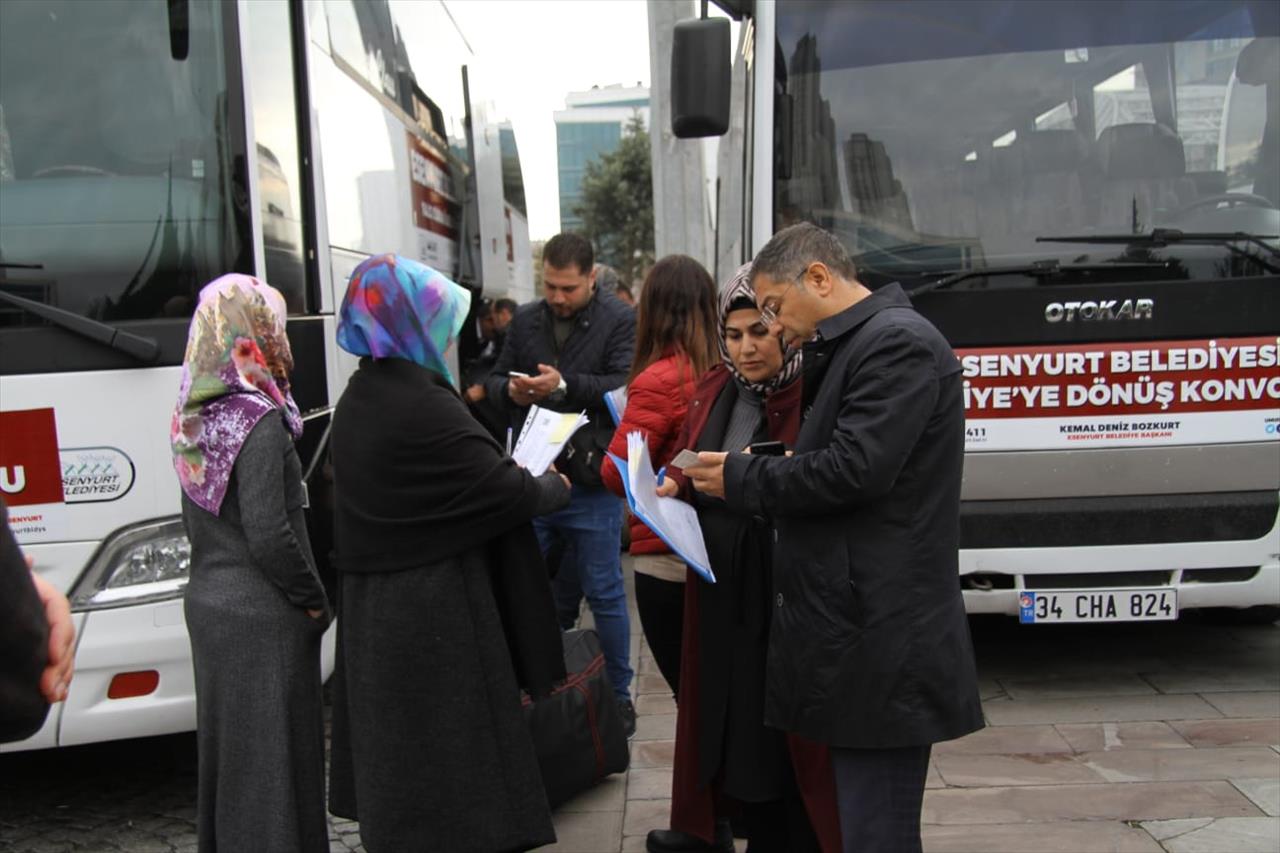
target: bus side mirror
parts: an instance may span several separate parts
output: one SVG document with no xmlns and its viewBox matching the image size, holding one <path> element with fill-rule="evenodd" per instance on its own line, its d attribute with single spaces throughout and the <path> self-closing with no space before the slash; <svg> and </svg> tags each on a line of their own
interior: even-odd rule
<svg viewBox="0 0 1280 853">
<path fill-rule="evenodd" d="M 171 58 L 177 61 L 185 61 L 189 54 L 189 7 L 188 0 L 167 0 L 170 48 Z"/>
<path fill-rule="evenodd" d="M 673 29 L 671 76 L 671 100 L 672 132 L 676 138 L 697 138 L 723 135 L 729 128 L 731 72 L 730 23 L 726 18 L 679 21 Z"/>
</svg>

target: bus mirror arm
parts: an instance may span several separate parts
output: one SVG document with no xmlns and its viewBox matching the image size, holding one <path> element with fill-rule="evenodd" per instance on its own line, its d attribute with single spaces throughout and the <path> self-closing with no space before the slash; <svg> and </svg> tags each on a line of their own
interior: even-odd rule
<svg viewBox="0 0 1280 853">
<path fill-rule="evenodd" d="M 8 293 L 0 288 L 0 301 L 12 305 L 42 318 L 59 327 L 127 354 L 145 364 L 153 364 L 157 362 L 160 352 L 159 344 L 152 338 L 135 335 L 105 323 L 58 308 Z M 7 283 L 0 279 L 0 284 Z"/>
</svg>

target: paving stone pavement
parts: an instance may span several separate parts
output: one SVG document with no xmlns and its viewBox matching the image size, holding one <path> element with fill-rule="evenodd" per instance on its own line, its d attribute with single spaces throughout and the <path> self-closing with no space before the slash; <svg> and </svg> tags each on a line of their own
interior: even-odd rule
<svg viewBox="0 0 1280 853">
<path fill-rule="evenodd" d="M 1280 850 L 1280 625 L 1242 626 L 1192 614 L 1175 623 L 1097 626 L 1021 626 L 1009 619 L 982 617 L 972 620 L 988 728 L 934 749 L 925 799 L 923 836 L 927 853 L 1076 853 L 1080 851 L 1132 851 L 1136 853 L 1243 853 Z M 195 759 L 191 734 L 35 753 L 0 754 L 0 853 L 61 853 L 65 851 L 194 852 Z M 630 772 L 607 779 L 554 812 L 558 843 L 542 850 L 575 853 L 642 851 L 647 830 L 667 826 L 675 704 L 643 641 L 633 611 L 632 653 L 639 718 Z M 333 818 L 330 836 L 332 853 L 362 852 L 358 824 Z"/>
</svg>

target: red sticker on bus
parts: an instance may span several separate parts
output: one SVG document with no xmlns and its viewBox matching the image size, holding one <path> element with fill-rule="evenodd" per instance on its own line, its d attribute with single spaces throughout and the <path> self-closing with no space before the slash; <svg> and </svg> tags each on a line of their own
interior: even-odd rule
<svg viewBox="0 0 1280 853">
<path fill-rule="evenodd" d="M 1271 409 L 1280 405 L 1280 349 L 1276 338 L 1250 338 L 1061 346 L 964 349 L 957 352 L 963 366 L 966 409 L 970 418 L 1018 418 L 1072 415 L 1122 415 Z"/>
<path fill-rule="evenodd" d="M 1092 344 L 1061 346 L 960 349 L 966 413 L 966 449 L 973 452 L 1274 441 L 1280 438 L 1280 342 L 1274 336 L 1193 340 Z"/>
<path fill-rule="evenodd" d="M 0 494 L 10 507 L 63 503 L 63 488 L 54 408 L 0 412 L 0 490 Z"/>
</svg>

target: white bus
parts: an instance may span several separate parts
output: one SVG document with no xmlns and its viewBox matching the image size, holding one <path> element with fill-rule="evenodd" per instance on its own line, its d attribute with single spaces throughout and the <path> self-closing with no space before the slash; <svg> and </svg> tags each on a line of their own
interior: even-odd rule
<svg viewBox="0 0 1280 853">
<path fill-rule="evenodd" d="M 844 2 L 716 0 L 742 26 L 731 77 L 716 91 L 716 75 L 731 59 L 714 51 L 729 23 L 678 24 L 674 69 L 700 69 L 672 82 L 673 128 L 689 136 L 729 130 L 721 139 L 716 257 L 721 273 L 750 258 L 776 230 L 798 221 L 811 221 L 839 235 L 871 288 L 897 280 L 953 344 L 965 368 L 967 433 L 961 528 L 961 581 L 969 612 L 1015 615 L 1025 622 L 1171 619 L 1190 607 L 1256 608 L 1246 618 L 1280 615 L 1280 106 L 1280 5 L 1270 0 L 1116 0 L 1102 4 L 1050 0 L 848 0 Z"/>
<path fill-rule="evenodd" d="M 7 749 L 32 749 L 188 730 L 195 726 L 193 682 L 181 600 L 189 562 L 167 436 L 190 314 L 201 285 L 229 271 L 259 275 L 284 293 L 290 310 L 288 329 L 297 366 L 292 385 L 307 424 L 299 449 L 314 495 L 309 526 L 324 575 L 331 543 L 321 451 L 329 414 L 354 363 L 334 346 L 334 315 L 351 269 L 370 253 L 395 252 L 427 262 L 476 291 L 502 297 L 519 288 L 508 269 L 509 217 L 485 208 L 477 189 L 475 136 L 497 139 L 498 129 L 471 125 L 467 80 L 477 61 L 443 3 L 352 0 L 6 0 L 0 4 L 0 490 L 19 541 L 41 574 L 71 598 L 77 631 L 76 674 L 67 700 L 54 708 L 40 733 Z M 326 675 L 333 663 L 332 630 L 323 649 Z M 519 184 L 519 163 L 513 163 L 507 183 Z M 527 231 L 512 242 L 527 248 Z"/>
</svg>

